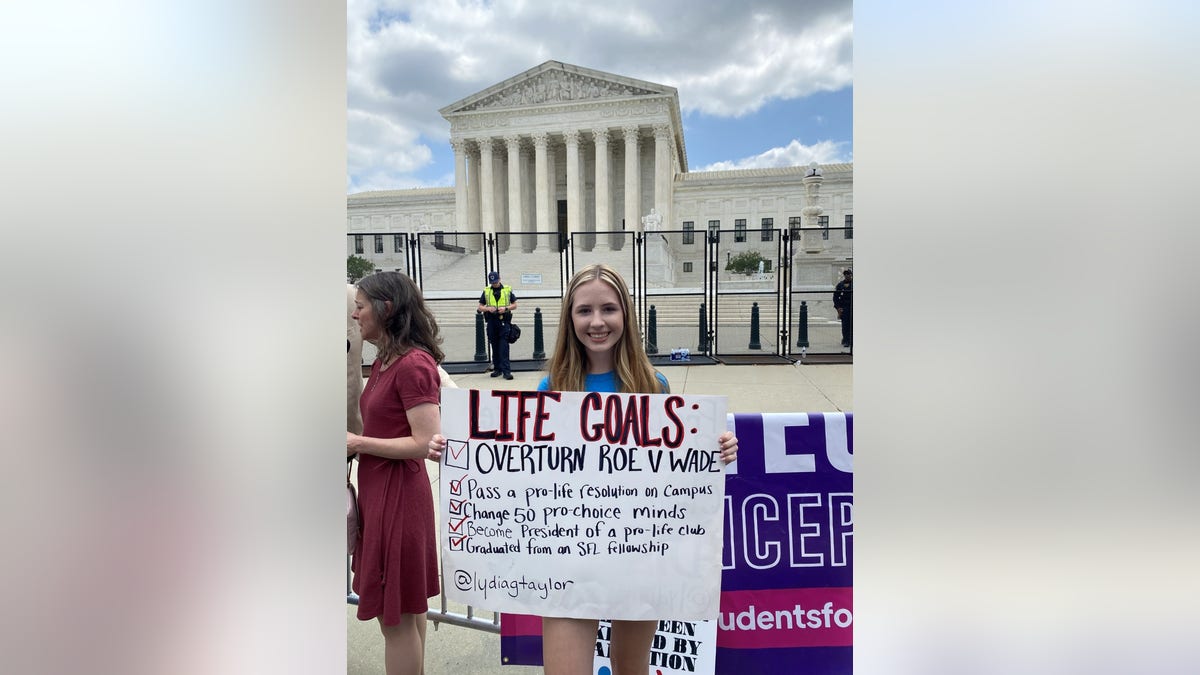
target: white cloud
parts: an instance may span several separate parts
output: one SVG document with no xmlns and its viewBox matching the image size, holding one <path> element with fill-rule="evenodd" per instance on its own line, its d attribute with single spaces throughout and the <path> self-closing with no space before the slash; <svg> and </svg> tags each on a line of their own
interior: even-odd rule
<svg viewBox="0 0 1200 675">
<path fill-rule="evenodd" d="M 682 110 L 728 117 L 746 115 L 774 100 L 798 98 L 817 92 L 837 90 L 851 85 L 852 17 L 850 0 L 733 0 L 699 3 L 689 0 L 607 0 L 601 3 L 579 0 L 347 0 L 347 103 L 350 114 L 389 120 L 396 130 L 380 135 L 376 124 L 351 123 L 348 130 L 351 176 L 383 172 L 403 181 L 404 169 L 428 155 L 428 144 L 446 143 L 450 127 L 436 110 L 461 98 L 551 59 L 677 87 Z M 388 169 L 365 163 L 376 156 L 390 158 Z"/>
<path fill-rule="evenodd" d="M 765 17 L 755 20 L 745 27 L 744 49 L 735 54 L 722 54 L 723 61 L 705 60 L 693 71 L 682 71 L 678 75 L 681 108 L 723 117 L 740 116 L 756 111 L 771 100 L 796 98 L 823 91 L 836 91 L 853 83 L 850 50 L 852 43 L 852 27 L 848 16 L 843 19 L 831 17 L 795 33 Z"/>
<path fill-rule="evenodd" d="M 826 140 L 807 146 L 794 139 L 787 146 L 770 149 L 758 155 L 737 160 L 717 162 L 694 170 L 699 171 L 716 171 L 797 166 L 803 166 L 815 161 L 822 164 L 845 162 L 852 160 L 842 152 L 843 143 Z"/>
<path fill-rule="evenodd" d="M 432 153 L 428 146 L 420 142 L 417 133 L 382 115 L 356 110 L 349 110 L 347 117 L 347 164 L 348 172 L 352 178 L 349 187 L 352 191 L 371 189 L 394 189 L 401 186 L 397 182 L 412 174 L 431 161 Z M 382 181 L 386 186 L 366 187 L 367 183 L 374 184 Z"/>
</svg>

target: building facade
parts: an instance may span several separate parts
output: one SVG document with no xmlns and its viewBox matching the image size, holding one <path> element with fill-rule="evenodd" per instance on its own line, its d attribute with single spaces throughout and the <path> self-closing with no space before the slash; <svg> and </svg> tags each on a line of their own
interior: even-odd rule
<svg viewBox="0 0 1200 675">
<path fill-rule="evenodd" d="M 689 287 L 703 282 L 703 239 L 709 231 L 728 231 L 734 243 L 773 252 L 778 230 L 801 231 L 790 258 L 794 283 L 813 288 L 831 288 L 852 260 L 853 216 L 853 173 L 851 164 L 690 173 L 677 92 L 671 87 L 553 61 L 547 62 L 440 109 L 450 124 L 450 142 L 455 154 L 455 186 L 448 188 L 364 192 L 348 196 L 348 253 L 362 255 L 384 270 L 404 268 L 404 239 L 410 234 L 441 233 L 466 254 L 477 253 L 484 238 L 495 234 L 500 255 L 543 254 L 556 250 L 568 235 L 579 249 L 598 255 L 625 247 L 629 234 L 658 230 L 678 233 L 662 240 L 649 281 L 652 285 Z"/>
</svg>

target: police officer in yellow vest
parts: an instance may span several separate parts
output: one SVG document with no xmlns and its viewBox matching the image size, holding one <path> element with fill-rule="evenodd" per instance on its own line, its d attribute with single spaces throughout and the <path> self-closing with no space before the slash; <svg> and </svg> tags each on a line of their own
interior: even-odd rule
<svg viewBox="0 0 1200 675">
<path fill-rule="evenodd" d="M 492 349 L 493 367 L 491 378 L 503 375 L 506 380 L 513 380 L 510 368 L 508 332 L 511 321 L 511 313 L 517 306 L 517 299 L 510 286 L 502 285 L 499 273 L 493 271 L 488 274 L 488 283 L 480 297 L 478 311 L 482 312 L 485 319 L 488 339 Z"/>
</svg>

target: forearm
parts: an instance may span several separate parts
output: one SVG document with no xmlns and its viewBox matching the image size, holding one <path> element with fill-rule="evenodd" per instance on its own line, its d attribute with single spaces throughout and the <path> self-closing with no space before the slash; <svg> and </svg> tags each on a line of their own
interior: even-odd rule
<svg viewBox="0 0 1200 675">
<path fill-rule="evenodd" d="M 347 447 L 350 452 L 367 454 L 390 459 L 424 459 L 427 454 L 428 445 L 432 434 L 423 438 L 412 436 L 397 438 L 375 438 L 358 435 L 348 437 Z"/>
<path fill-rule="evenodd" d="M 347 454 L 363 453 L 390 459 L 423 459 L 429 457 L 429 442 L 440 429 L 440 409 L 437 403 L 422 403 L 405 411 L 413 435 L 396 438 L 381 438 L 369 437 L 347 433 Z"/>
</svg>

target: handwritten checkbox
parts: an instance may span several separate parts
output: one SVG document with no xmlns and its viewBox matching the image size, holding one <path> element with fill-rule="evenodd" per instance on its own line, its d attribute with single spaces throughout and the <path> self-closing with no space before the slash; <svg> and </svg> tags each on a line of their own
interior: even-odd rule
<svg viewBox="0 0 1200 675">
<path fill-rule="evenodd" d="M 464 515 L 464 507 L 467 500 L 455 499 L 449 499 L 449 511 L 450 515 Z"/>
<path fill-rule="evenodd" d="M 453 551 L 463 551 L 465 542 L 469 537 L 469 535 L 463 535 L 458 537 L 452 536 L 450 538 L 450 549 Z"/>
<path fill-rule="evenodd" d="M 461 496 L 463 483 L 465 480 L 466 476 L 464 476 L 457 480 L 453 480 L 449 481 L 450 491 L 451 495 L 457 496 Z"/>
<path fill-rule="evenodd" d="M 447 439 L 445 450 L 443 456 L 447 467 L 458 468 L 464 470 L 469 470 L 469 461 L 468 442 L 459 440 Z"/>
<path fill-rule="evenodd" d="M 469 518 L 469 517 L 465 515 L 460 518 L 456 520 L 450 520 L 449 523 L 450 530 L 453 532 L 459 532 L 463 525 Z"/>
</svg>

